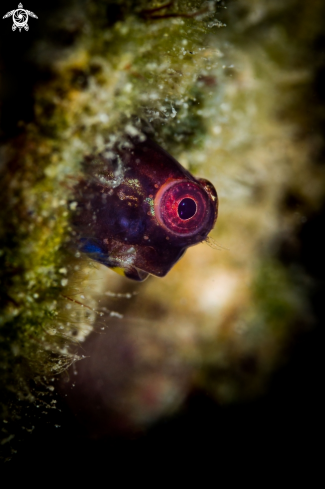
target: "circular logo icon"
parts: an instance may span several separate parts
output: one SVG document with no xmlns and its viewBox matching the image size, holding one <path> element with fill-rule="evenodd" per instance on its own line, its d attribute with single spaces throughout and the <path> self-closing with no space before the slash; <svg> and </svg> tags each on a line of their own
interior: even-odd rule
<svg viewBox="0 0 325 489">
<path fill-rule="evenodd" d="M 37 19 L 38 17 L 32 12 L 28 10 L 23 9 L 23 5 L 19 2 L 18 8 L 9 12 L 6 13 L 3 17 L 3 18 L 7 18 L 11 16 L 12 16 L 13 21 L 12 30 L 14 31 L 18 28 L 20 33 L 22 28 L 23 28 L 27 31 L 29 30 L 28 21 L 29 16 Z"/>
</svg>

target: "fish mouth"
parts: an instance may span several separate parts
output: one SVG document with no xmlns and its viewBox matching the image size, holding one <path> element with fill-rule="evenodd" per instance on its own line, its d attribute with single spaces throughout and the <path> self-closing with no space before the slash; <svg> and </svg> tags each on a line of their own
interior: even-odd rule
<svg viewBox="0 0 325 489">
<path fill-rule="evenodd" d="M 149 273 L 143 270 L 136 267 L 132 267 L 124 271 L 124 275 L 128 278 L 139 282 L 144 282 L 142 281 L 146 280 L 149 275 Z"/>
</svg>

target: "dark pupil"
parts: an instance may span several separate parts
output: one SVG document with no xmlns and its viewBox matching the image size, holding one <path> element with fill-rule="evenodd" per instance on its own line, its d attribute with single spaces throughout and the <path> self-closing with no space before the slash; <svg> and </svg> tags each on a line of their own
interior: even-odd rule
<svg viewBox="0 0 325 489">
<path fill-rule="evenodd" d="M 194 200 L 190 198 L 184 198 L 179 204 L 178 209 L 178 213 L 179 217 L 183 220 L 185 220 L 189 219 L 195 215 L 196 211 L 196 204 Z"/>
</svg>

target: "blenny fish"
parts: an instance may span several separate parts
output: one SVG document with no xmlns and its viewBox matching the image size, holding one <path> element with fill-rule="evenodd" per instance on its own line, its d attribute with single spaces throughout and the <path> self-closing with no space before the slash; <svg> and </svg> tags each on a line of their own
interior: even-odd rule
<svg viewBox="0 0 325 489">
<path fill-rule="evenodd" d="M 73 217 L 73 222 L 79 250 L 88 255 L 93 259 L 134 280 L 143 281 L 150 274 L 163 278 L 183 254 L 187 248 L 205 240 L 216 222 L 218 211 L 218 197 L 214 186 L 207 180 L 195 177 L 153 140 L 147 138 L 143 141 L 134 140 L 118 149 L 108 150 L 94 156 L 87 157 L 84 164 L 85 176 L 77 185 L 75 189 L 76 210 Z"/>
</svg>

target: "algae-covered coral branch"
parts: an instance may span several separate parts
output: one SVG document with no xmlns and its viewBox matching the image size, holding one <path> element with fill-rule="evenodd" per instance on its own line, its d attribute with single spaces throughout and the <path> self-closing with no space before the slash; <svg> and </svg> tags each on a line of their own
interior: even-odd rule
<svg viewBox="0 0 325 489">
<path fill-rule="evenodd" d="M 8 407 L 24 386 L 26 396 L 30 395 L 30 381 L 40 374 L 52 377 L 75 359 L 73 344 L 84 338 L 91 327 L 91 321 L 77 296 L 84 285 L 83 270 L 86 266 L 71 248 L 70 214 L 73 210 L 73 187 L 82 172 L 81 164 L 86 155 L 96 153 L 122 140 L 124 136 L 141 132 L 141 126 L 134 125 L 134 115 L 151 123 L 164 146 L 189 147 L 197 141 L 198 133 L 204 131 L 203 119 L 197 115 L 197 107 L 204 95 L 196 80 L 218 59 L 205 56 L 204 40 L 208 30 L 207 23 L 215 18 L 214 3 L 205 4 L 200 15 L 185 15 L 186 12 L 200 12 L 203 2 L 171 1 L 174 16 L 154 20 L 151 15 L 143 15 L 144 8 L 155 9 L 154 3 L 116 2 L 79 3 L 71 1 L 63 7 L 37 12 L 40 22 L 45 24 L 27 50 L 18 44 L 15 51 L 21 53 L 21 62 L 32 65 L 34 74 L 28 94 L 24 89 L 24 96 L 29 98 L 33 114 L 24 120 L 18 106 L 13 106 L 12 120 L 17 115 L 13 131 L 7 131 L 3 113 L 1 184 L 1 295 L 3 310 L 1 318 L 1 383 L 2 415 L 9 416 Z M 9 79 L 10 62 L 5 67 Z"/>
</svg>

